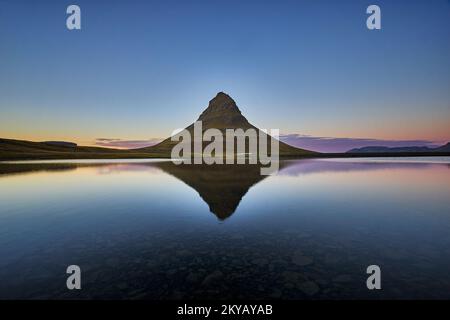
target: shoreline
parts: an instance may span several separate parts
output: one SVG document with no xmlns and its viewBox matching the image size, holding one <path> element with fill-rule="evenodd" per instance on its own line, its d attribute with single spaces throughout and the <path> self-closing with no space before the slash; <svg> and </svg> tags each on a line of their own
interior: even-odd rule
<svg viewBox="0 0 450 320">
<path fill-rule="evenodd" d="M 118 160 L 147 159 L 171 159 L 168 156 L 159 154 L 131 153 L 99 153 L 95 154 L 91 153 L 87 154 L 81 153 L 71 153 L 69 154 L 30 154 L 17 156 L 5 157 L 0 154 L 0 163 L 7 163 L 13 161 L 53 160 Z M 305 155 L 284 155 L 279 157 L 279 160 L 310 159 L 317 159 L 324 158 L 328 159 L 337 158 L 393 158 L 416 157 L 445 157 L 450 156 L 450 152 L 415 152 L 405 153 L 401 152 L 381 153 L 365 153 L 321 153 Z"/>
</svg>

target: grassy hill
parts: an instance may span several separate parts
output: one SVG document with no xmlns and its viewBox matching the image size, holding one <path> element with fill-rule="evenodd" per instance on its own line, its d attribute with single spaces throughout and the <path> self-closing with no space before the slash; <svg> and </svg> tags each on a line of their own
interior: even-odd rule
<svg viewBox="0 0 450 320">
<path fill-rule="evenodd" d="M 133 149 L 129 150 L 95 147 L 79 146 L 73 147 L 50 145 L 43 142 L 35 142 L 22 140 L 6 139 L 0 138 L 0 161 L 13 160 L 34 160 L 57 159 L 121 159 L 144 158 L 170 158 L 172 147 L 178 142 L 172 142 L 169 138 L 165 140 L 156 148 L 151 147 L 139 149 Z M 280 157 L 294 157 L 311 156 L 317 153 L 308 154 L 299 149 L 280 143 Z"/>
<path fill-rule="evenodd" d="M 146 158 L 157 157 L 154 155 L 143 152 L 136 152 L 132 150 L 125 150 L 95 147 L 75 146 L 77 147 L 61 146 L 55 145 L 43 142 L 34 142 L 21 140 L 5 139 L 0 139 L 0 160 L 23 160 L 46 159 L 106 159 L 129 158 Z"/>
</svg>

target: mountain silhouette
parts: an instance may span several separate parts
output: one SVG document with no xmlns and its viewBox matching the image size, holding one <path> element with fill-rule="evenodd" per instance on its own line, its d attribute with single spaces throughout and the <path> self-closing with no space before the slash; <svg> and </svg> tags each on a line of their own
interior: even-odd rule
<svg viewBox="0 0 450 320">
<path fill-rule="evenodd" d="M 450 142 L 442 146 L 436 148 L 432 148 L 425 146 L 418 146 L 396 147 L 374 146 L 369 146 L 358 148 L 351 149 L 346 153 L 409 153 L 420 152 L 425 153 L 432 152 L 436 153 L 437 152 L 446 153 L 450 152 Z"/>
<path fill-rule="evenodd" d="M 236 128 L 248 129 L 249 128 L 254 128 L 242 114 L 235 102 L 232 98 L 223 92 L 219 92 L 214 99 L 210 100 L 208 107 L 202 112 L 197 121 L 202 121 L 204 129 L 215 128 L 219 129 Z"/>
<path fill-rule="evenodd" d="M 224 134 L 226 129 L 241 129 L 245 130 L 250 129 L 254 129 L 259 133 L 259 129 L 253 125 L 243 116 L 236 103 L 230 96 L 223 92 L 219 92 L 209 103 L 208 107 L 202 112 L 197 121 L 202 121 L 202 127 L 203 131 L 213 128 L 220 129 Z M 170 156 L 173 147 L 179 143 L 178 141 L 171 141 L 170 137 L 155 145 L 134 150 L 148 152 L 166 157 Z M 294 147 L 280 141 L 279 142 L 279 156 L 311 156 L 319 153 Z M 191 137 L 193 137 L 194 127 L 194 123 L 185 128 L 191 133 Z M 267 150 L 270 150 L 271 143 L 270 139 L 275 139 L 268 135 L 267 145 L 268 144 Z M 210 142 L 204 142 L 204 147 Z M 235 146 L 235 154 L 236 152 L 236 144 Z"/>
</svg>

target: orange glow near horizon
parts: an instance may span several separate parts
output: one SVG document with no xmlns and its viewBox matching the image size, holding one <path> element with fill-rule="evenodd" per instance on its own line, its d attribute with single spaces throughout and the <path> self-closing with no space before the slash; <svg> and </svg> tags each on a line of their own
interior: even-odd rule
<svg viewBox="0 0 450 320">
<path fill-rule="evenodd" d="M 265 128 L 275 128 L 279 127 L 281 134 L 289 134 L 293 133 L 320 137 L 358 139 L 397 140 L 424 140 L 439 144 L 444 144 L 450 141 L 450 119 L 445 113 L 440 115 L 430 115 L 426 118 L 410 115 L 403 118 L 398 117 L 386 119 L 381 117 L 373 118 L 364 118 L 357 120 L 344 118 L 331 114 L 326 116 L 320 121 L 315 118 L 305 118 L 298 122 L 295 118 L 284 120 L 278 117 L 262 121 L 257 119 L 253 120 L 248 117 L 250 121 L 258 127 Z M 173 129 L 167 120 L 162 121 L 142 118 L 138 119 L 131 125 L 131 121 L 127 119 L 120 123 L 113 121 L 96 121 L 94 117 L 87 119 L 82 119 L 75 117 L 66 123 L 60 117 L 50 118 L 42 116 L 31 121 L 28 117 L 22 116 L 12 122 L 3 122 L 0 127 L 0 138 L 34 141 L 65 141 L 72 142 L 85 146 L 98 146 L 95 141 L 100 138 L 115 139 L 126 141 L 141 141 L 154 140 L 160 141 L 170 136 L 174 129 L 188 126 L 193 121 L 175 121 Z M 126 149 L 126 147 L 116 146 L 114 147 Z"/>
</svg>

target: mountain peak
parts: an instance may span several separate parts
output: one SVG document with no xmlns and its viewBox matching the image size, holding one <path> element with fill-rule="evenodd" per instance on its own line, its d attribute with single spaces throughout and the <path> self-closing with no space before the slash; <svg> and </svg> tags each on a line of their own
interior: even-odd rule
<svg viewBox="0 0 450 320">
<path fill-rule="evenodd" d="M 232 110 L 232 109 L 236 110 L 240 112 L 237 106 L 235 101 L 227 94 L 223 92 L 219 92 L 213 99 L 209 101 L 209 103 L 208 107 L 205 111 L 213 109 L 214 110 Z"/>
<path fill-rule="evenodd" d="M 222 91 L 221 91 L 217 93 L 215 98 L 213 98 L 213 100 L 219 98 L 223 98 L 228 99 L 234 101 L 229 95 Z"/>
<path fill-rule="evenodd" d="M 214 128 L 221 130 L 222 132 L 227 129 L 244 129 L 242 130 L 254 129 L 258 132 L 258 128 L 252 125 L 241 113 L 234 100 L 227 94 L 223 92 L 219 92 L 213 99 L 209 101 L 208 107 L 202 112 L 197 121 L 202 121 L 202 127 L 203 131 Z M 158 144 L 150 147 L 142 148 L 136 150 L 142 150 L 156 153 L 159 155 L 171 155 L 171 151 L 178 142 L 173 140 L 169 137 Z M 312 155 L 317 153 L 311 151 L 300 149 L 279 141 L 279 146 L 280 156 L 297 156 Z M 195 134 L 194 129 L 195 124 L 193 123 L 186 128 L 191 134 Z M 268 143 L 273 140 L 268 139 Z M 269 135 L 270 139 L 275 139 L 270 136 Z"/>
<path fill-rule="evenodd" d="M 220 128 L 227 127 L 232 128 L 239 127 L 246 128 L 250 126 L 247 120 L 241 113 L 234 100 L 227 94 L 223 92 L 219 92 L 213 99 L 209 101 L 209 105 L 202 113 L 197 120 L 203 122 L 204 127 L 214 127 Z"/>
</svg>

